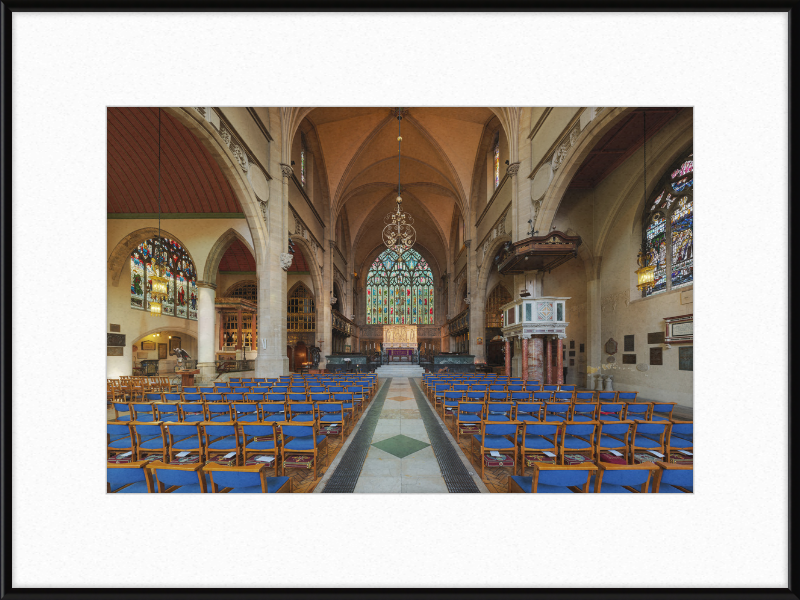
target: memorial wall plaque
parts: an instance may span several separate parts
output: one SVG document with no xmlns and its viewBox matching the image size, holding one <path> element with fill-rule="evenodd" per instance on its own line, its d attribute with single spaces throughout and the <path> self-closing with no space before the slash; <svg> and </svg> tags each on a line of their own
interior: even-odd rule
<svg viewBox="0 0 800 600">
<path fill-rule="evenodd" d="M 648 338 L 648 344 L 664 344 L 664 332 L 654 332 L 647 334 Z"/>
<path fill-rule="evenodd" d="M 623 364 L 636 364 L 636 355 L 634 354 L 623 354 Z"/>
<path fill-rule="evenodd" d="M 679 370 L 693 371 L 693 346 L 686 347 L 679 347 Z"/>
<path fill-rule="evenodd" d="M 616 353 L 618 348 L 618 344 L 612 337 L 605 343 L 605 352 L 612 355 Z"/>
<path fill-rule="evenodd" d="M 126 338 L 125 334 L 113 333 L 107 333 L 107 346 L 125 346 L 125 338 Z"/>
<path fill-rule="evenodd" d="M 634 335 L 624 335 L 624 352 L 632 352 L 635 350 L 634 345 Z"/>
<path fill-rule="evenodd" d="M 649 349 L 650 351 L 650 360 L 649 365 L 663 365 L 663 349 L 660 347 L 654 347 Z"/>
<path fill-rule="evenodd" d="M 616 362 L 616 358 L 613 356 L 608 356 L 606 359 L 606 363 L 610 363 L 608 364 L 614 363 Z"/>
<path fill-rule="evenodd" d="M 107 349 L 107 356 L 123 356 L 123 354 L 124 348 L 120 346 L 108 346 Z"/>
<path fill-rule="evenodd" d="M 121 331 L 121 327 L 120 324 L 111 324 L 109 325 L 109 329 L 112 333 L 113 332 L 119 333 Z"/>
</svg>

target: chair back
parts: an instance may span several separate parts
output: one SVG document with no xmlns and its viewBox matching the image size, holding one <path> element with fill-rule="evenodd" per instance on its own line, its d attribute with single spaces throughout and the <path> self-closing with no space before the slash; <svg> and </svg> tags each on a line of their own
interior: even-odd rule
<svg viewBox="0 0 800 600">
<path fill-rule="evenodd" d="M 556 392 L 558 389 L 558 385 L 554 384 L 546 384 L 542 386 L 542 390 L 545 391 L 552 392 Z"/>
<path fill-rule="evenodd" d="M 560 402 L 570 402 L 573 396 L 572 392 L 558 391 L 554 393 L 554 400 Z"/>
<path fill-rule="evenodd" d="M 491 448 L 491 446 L 486 444 L 486 438 L 489 436 L 510 436 L 515 441 L 519 429 L 520 423 L 516 421 L 492 421 L 488 419 L 483 422 L 482 431 L 482 446 L 485 448 Z"/>
<path fill-rule="evenodd" d="M 661 484 L 668 484 L 674 486 L 679 486 L 687 488 L 693 488 L 693 469 L 662 469 L 660 481 Z"/>
<path fill-rule="evenodd" d="M 206 482 L 201 470 L 197 468 L 197 465 L 166 465 L 162 463 L 158 464 L 153 464 L 150 469 L 153 473 L 156 480 L 156 484 L 159 484 L 159 492 L 164 487 L 195 485 L 200 485 L 201 491 L 206 493 Z"/>
<path fill-rule="evenodd" d="M 619 391 L 621 392 L 617 392 L 617 397 L 618 401 L 625 402 L 635 402 L 638 392 L 625 392 Z"/>
<path fill-rule="evenodd" d="M 576 391 L 574 395 L 575 401 L 594 401 L 594 392 L 588 391 Z"/>
<path fill-rule="evenodd" d="M 266 465 L 258 470 L 244 470 L 244 468 L 235 468 L 220 469 L 208 464 L 203 470 L 209 473 L 213 492 L 216 492 L 224 488 L 229 488 L 233 489 L 242 488 L 260 488 L 263 494 L 267 492 Z"/>
<path fill-rule="evenodd" d="M 575 469 L 568 466 L 564 466 L 558 469 L 544 469 L 536 468 L 535 464 L 534 471 L 533 490 L 537 491 L 537 484 L 549 485 L 562 487 L 573 486 L 583 487 L 587 485 L 589 479 L 592 471 L 581 468 Z"/>
</svg>

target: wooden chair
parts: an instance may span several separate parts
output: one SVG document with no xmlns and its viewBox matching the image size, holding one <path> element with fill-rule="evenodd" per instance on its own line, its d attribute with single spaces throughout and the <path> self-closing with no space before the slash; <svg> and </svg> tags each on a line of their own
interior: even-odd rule
<svg viewBox="0 0 800 600">
<path fill-rule="evenodd" d="M 168 438 L 170 464 L 178 461 L 182 458 L 175 455 L 185 452 L 196 455 L 197 462 L 202 462 L 204 456 L 202 438 L 200 432 L 199 423 L 166 423 L 166 427 Z"/>
<path fill-rule="evenodd" d="M 135 461 L 137 462 L 123 463 L 119 464 L 111 463 L 107 463 L 107 493 L 151 493 L 154 491 L 151 473 L 144 468 L 148 465 L 148 461 Z"/>
<path fill-rule="evenodd" d="M 236 422 L 232 421 L 208 421 L 200 423 L 203 439 L 203 450 L 208 461 L 220 462 L 232 466 L 241 464 L 240 460 L 241 450 L 240 437 Z"/>
<path fill-rule="evenodd" d="M 160 461 L 153 461 L 145 468 L 153 474 L 155 490 L 159 493 L 207 493 L 207 485 L 202 462 L 194 464 L 182 464 L 167 463 Z"/>
<path fill-rule="evenodd" d="M 595 421 L 581 421 L 577 422 L 565 421 L 560 424 L 559 459 L 559 464 L 565 464 L 565 454 L 568 452 L 572 454 L 578 454 L 582 456 L 588 456 L 588 461 L 594 460 L 595 444 L 595 439 L 597 428 L 599 423 Z"/>
<path fill-rule="evenodd" d="M 151 455 L 160 455 L 160 459 L 164 462 L 169 462 L 169 448 L 166 431 L 162 422 L 140 422 L 132 421 L 130 425 L 136 447 L 136 460 L 142 460 Z"/>
<path fill-rule="evenodd" d="M 274 423 L 245 423 L 241 425 L 242 434 L 243 461 L 245 466 L 256 464 L 270 465 L 268 461 L 257 461 L 258 456 L 270 455 L 274 457 L 272 465 L 275 469 L 275 474 L 277 478 L 281 452 L 279 426 Z"/>
<path fill-rule="evenodd" d="M 692 456 L 693 450 L 693 421 L 673 420 L 666 437 L 666 457 L 668 462 L 673 461 L 673 454 L 687 459 Z"/>
<path fill-rule="evenodd" d="M 659 470 L 654 463 L 646 463 L 634 465 L 624 465 L 601 462 L 597 462 L 598 470 L 595 479 L 595 493 L 647 493 L 652 475 Z M 642 486 L 638 491 L 634 486 Z"/>
<path fill-rule="evenodd" d="M 485 465 L 493 468 L 509 466 L 512 468 L 512 476 L 515 472 L 517 463 L 517 443 L 521 423 L 517 421 L 500 421 L 494 422 L 486 419 L 482 424 L 480 435 L 473 435 L 471 442 L 473 456 L 475 452 L 475 442 L 479 444 L 479 451 L 478 458 L 481 464 L 481 478 L 484 479 Z M 513 454 L 509 465 L 507 460 L 494 460 L 490 452 L 495 451 L 504 455 L 508 453 Z"/>
<path fill-rule="evenodd" d="M 656 472 L 653 484 L 653 493 L 693 493 L 693 465 L 684 465 L 669 463 L 657 460 L 654 464 L 660 469 Z"/>
<path fill-rule="evenodd" d="M 631 463 L 635 463 L 635 455 L 637 450 L 644 451 L 657 452 L 664 456 L 666 452 L 666 433 L 669 423 L 661 421 L 644 421 L 636 420 L 631 439 L 630 451 L 631 455 Z"/>
<path fill-rule="evenodd" d="M 583 463 L 579 465 L 557 465 L 539 462 L 533 464 L 534 472 L 532 477 L 513 476 L 509 478 L 509 492 L 514 493 L 570 493 L 574 492 L 583 493 L 590 493 L 590 482 L 592 473 L 599 469 L 594 463 Z"/>
<path fill-rule="evenodd" d="M 268 477 L 266 473 L 268 466 L 263 464 L 238 467 L 228 467 L 217 465 L 206 465 L 203 470 L 210 476 L 211 493 L 292 493 L 291 479 L 287 477 Z"/>
<path fill-rule="evenodd" d="M 319 434 L 316 422 L 309 422 L 293 423 L 285 422 L 280 424 L 283 448 L 282 475 L 285 475 L 286 468 L 313 468 L 314 482 L 319 478 L 317 469 L 319 462 L 321 450 L 325 450 L 325 456 L 327 456 L 327 445 L 325 436 Z"/>
</svg>

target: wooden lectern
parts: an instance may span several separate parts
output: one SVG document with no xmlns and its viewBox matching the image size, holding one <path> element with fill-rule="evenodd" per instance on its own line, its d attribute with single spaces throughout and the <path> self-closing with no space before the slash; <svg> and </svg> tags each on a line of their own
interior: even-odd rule
<svg viewBox="0 0 800 600">
<path fill-rule="evenodd" d="M 194 370 L 188 370 L 176 371 L 176 373 L 181 375 L 181 384 L 182 388 L 186 387 L 190 387 L 194 386 L 194 375 L 200 373 L 199 369 Z"/>
</svg>

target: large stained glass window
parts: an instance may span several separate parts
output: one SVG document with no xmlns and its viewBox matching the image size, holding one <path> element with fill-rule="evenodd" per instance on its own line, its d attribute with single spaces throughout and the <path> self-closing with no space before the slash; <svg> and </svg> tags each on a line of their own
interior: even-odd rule
<svg viewBox="0 0 800 600">
<path fill-rule="evenodd" d="M 434 289 L 432 273 L 426 261 L 413 249 L 407 250 L 401 254 L 397 248 L 389 248 L 378 256 L 369 270 L 366 282 L 366 324 L 434 324 Z"/>
<path fill-rule="evenodd" d="M 150 292 L 153 273 L 153 261 L 160 256 L 161 262 L 165 267 L 165 276 L 168 281 L 168 298 L 162 304 L 162 315 L 173 316 L 197 320 L 197 293 L 195 268 L 187 252 L 177 241 L 162 237 L 148 240 L 139 245 L 131 255 L 130 263 L 131 285 L 131 308 L 150 311 Z"/>
<path fill-rule="evenodd" d="M 691 151 L 667 171 L 655 189 L 645 208 L 644 221 L 644 242 L 649 265 L 656 266 L 654 287 L 643 292 L 643 296 L 649 296 L 657 293 L 691 284 L 693 279 L 693 154 Z"/>
</svg>

